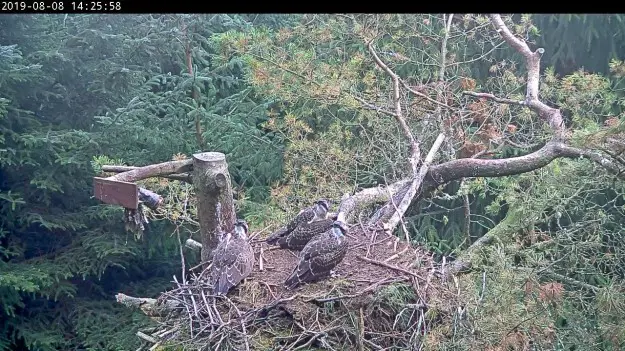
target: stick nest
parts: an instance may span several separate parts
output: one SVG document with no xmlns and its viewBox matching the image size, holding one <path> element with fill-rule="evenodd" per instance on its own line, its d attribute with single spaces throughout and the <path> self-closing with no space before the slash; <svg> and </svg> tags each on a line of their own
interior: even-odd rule
<svg viewBox="0 0 625 351">
<path fill-rule="evenodd" d="M 391 347 L 409 349 L 422 343 L 428 330 L 445 315 L 452 315 L 449 300 L 457 297 L 443 281 L 439 270 L 428 253 L 419 248 L 415 248 L 385 232 L 364 230 L 358 226 L 351 228 L 349 236 L 350 248 L 345 258 L 336 269 L 338 277 L 303 286 L 290 291 L 283 288 L 283 283 L 297 263 L 297 252 L 269 247 L 264 243 L 253 243 L 256 254 L 256 263 L 253 273 L 241 284 L 229 292 L 228 297 L 209 296 L 209 287 L 200 274 L 192 277 L 191 281 L 161 295 L 158 305 L 168 306 L 169 314 L 159 319 L 160 325 L 152 335 L 159 343 L 184 346 L 191 349 L 220 350 L 300 350 L 314 347 L 331 350 L 376 350 Z"/>
</svg>

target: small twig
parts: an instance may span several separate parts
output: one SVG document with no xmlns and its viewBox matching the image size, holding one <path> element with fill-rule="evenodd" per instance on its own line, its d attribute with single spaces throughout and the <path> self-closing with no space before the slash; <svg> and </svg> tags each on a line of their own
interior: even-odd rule
<svg viewBox="0 0 625 351">
<path fill-rule="evenodd" d="M 264 265 L 263 248 L 261 245 L 260 249 L 259 258 L 259 270 L 262 272 L 264 269 Z"/>
<path fill-rule="evenodd" d="M 409 249 L 409 246 L 406 246 L 403 250 L 395 254 L 384 260 L 384 262 L 388 262 L 393 260 L 397 258 L 404 253 Z"/>
<path fill-rule="evenodd" d="M 521 100 L 516 100 L 505 98 L 501 98 L 489 93 L 480 93 L 468 91 L 463 91 L 462 94 L 478 98 L 485 98 L 499 103 L 506 104 L 518 105 L 523 106 L 525 105 L 525 101 Z"/>
<path fill-rule="evenodd" d="M 369 263 L 374 264 L 381 266 L 401 272 L 415 277 L 423 279 L 422 277 L 415 273 L 402 268 L 379 261 L 368 258 L 361 256 L 355 256 L 360 259 Z"/>
<path fill-rule="evenodd" d="M 251 235 L 248 240 L 250 243 L 259 235 L 264 232 L 272 226 L 267 226 L 261 230 Z"/>
<path fill-rule="evenodd" d="M 186 285 L 186 267 L 184 253 L 182 242 L 180 237 L 180 233 L 178 227 L 176 229 L 177 237 L 179 245 L 179 249 L 181 257 L 181 261 L 182 279 L 183 284 Z"/>
<path fill-rule="evenodd" d="M 363 351 L 364 349 L 364 345 L 365 327 L 363 308 L 361 307 L 360 306 L 359 313 L 360 318 L 359 320 L 360 328 L 358 341 L 358 345 L 359 351 Z"/>
</svg>

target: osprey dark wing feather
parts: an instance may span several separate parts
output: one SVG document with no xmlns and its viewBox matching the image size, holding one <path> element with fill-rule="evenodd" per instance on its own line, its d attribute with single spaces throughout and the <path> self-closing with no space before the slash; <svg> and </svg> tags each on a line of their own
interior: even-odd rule
<svg viewBox="0 0 625 351">
<path fill-rule="evenodd" d="M 322 200 L 317 201 L 313 206 L 301 210 L 292 220 L 287 223 L 287 225 L 279 229 L 273 233 L 265 240 L 268 245 L 275 245 L 282 238 L 287 236 L 300 225 L 319 219 L 324 219 L 329 208 L 329 204 L 327 200 Z"/>
<path fill-rule="evenodd" d="M 287 279 L 284 284 L 287 289 L 293 289 L 302 284 L 317 281 L 327 277 L 331 275 L 333 270 L 344 258 L 347 252 L 348 244 L 344 235 L 347 231 L 347 226 L 342 221 L 335 221 L 331 229 L 311 240 L 304 248 L 301 252 L 299 261 L 293 272 Z"/>
<path fill-rule="evenodd" d="M 254 253 L 252 248 L 247 239 L 247 224 L 242 220 L 238 220 L 235 225 L 235 232 L 226 234 L 216 249 L 213 260 L 211 275 L 211 282 L 215 294 L 225 295 L 231 289 L 238 284 L 249 275 L 252 271 L 254 263 Z"/>
<path fill-rule="evenodd" d="M 277 240 L 277 245 L 284 249 L 302 250 L 310 240 L 332 228 L 334 220 L 330 219 L 322 219 L 309 223 L 305 223 L 297 227 L 288 235 Z"/>
</svg>

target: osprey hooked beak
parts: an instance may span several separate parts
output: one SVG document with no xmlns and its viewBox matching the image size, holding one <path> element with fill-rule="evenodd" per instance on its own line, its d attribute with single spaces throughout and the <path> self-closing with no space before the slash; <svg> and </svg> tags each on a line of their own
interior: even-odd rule
<svg viewBox="0 0 625 351">
<path fill-rule="evenodd" d="M 322 200 L 318 200 L 315 204 L 315 212 L 318 217 L 323 219 L 326 218 L 329 208 L 329 203 L 327 200 L 323 199 Z"/>
<path fill-rule="evenodd" d="M 249 228 L 245 220 L 240 219 L 235 222 L 235 233 L 240 237 L 246 239 Z"/>
</svg>

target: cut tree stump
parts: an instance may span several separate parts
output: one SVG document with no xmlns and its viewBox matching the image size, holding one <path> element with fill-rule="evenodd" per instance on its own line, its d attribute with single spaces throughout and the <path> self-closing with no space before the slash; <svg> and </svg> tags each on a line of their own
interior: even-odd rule
<svg viewBox="0 0 625 351">
<path fill-rule="evenodd" d="M 197 197 L 197 215 L 200 227 L 202 249 L 201 258 L 206 266 L 211 262 L 214 248 L 218 245 L 220 233 L 233 231 L 236 219 L 231 182 L 225 155 L 217 152 L 206 152 L 193 155 L 193 173 L 192 178 Z"/>
</svg>

